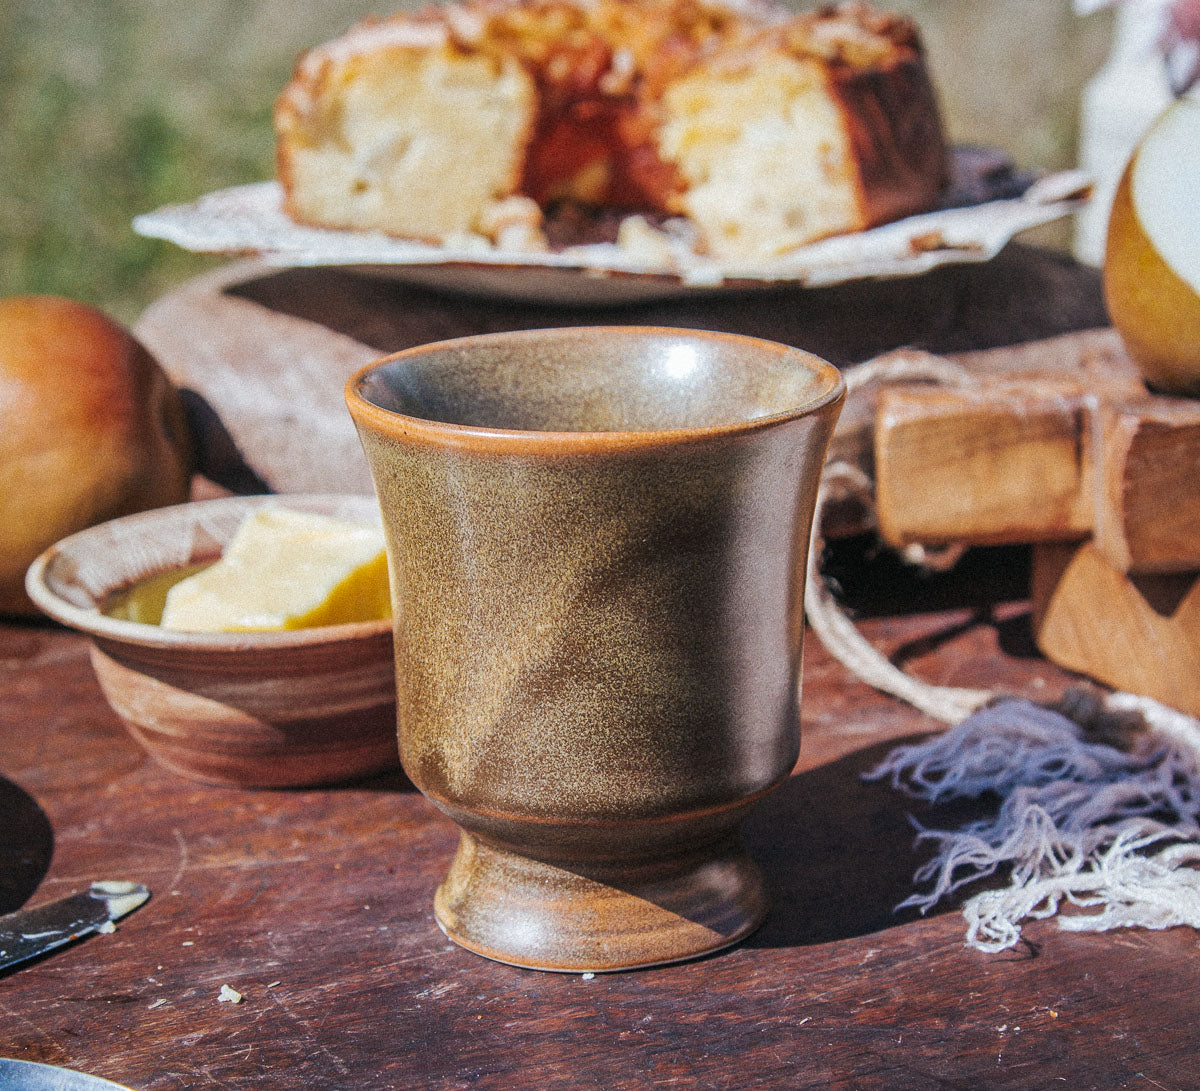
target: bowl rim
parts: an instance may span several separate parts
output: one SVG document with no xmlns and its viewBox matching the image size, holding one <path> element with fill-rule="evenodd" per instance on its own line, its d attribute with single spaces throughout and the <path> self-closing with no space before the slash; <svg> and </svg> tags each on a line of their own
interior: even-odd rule
<svg viewBox="0 0 1200 1091">
<path fill-rule="evenodd" d="M 356 424 L 382 433 L 402 435 L 406 441 L 500 453 L 579 454 L 598 451 L 612 452 L 645 450 L 755 432 L 820 413 L 845 399 L 847 388 L 843 374 L 834 364 L 807 350 L 759 337 L 708 330 L 648 325 L 603 325 L 554 327 L 485 333 L 421 344 L 382 357 L 356 370 L 345 383 L 344 394 L 348 409 Z M 384 408 L 367 399 L 361 389 L 368 375 L 396 361 L 507 341 L 534 341 L 548 336 L 586 338 L 614 334 L 629 336 L 669 337 L 753 347 L 777 357 L 793 357 L 810 365 L 814 375 L 824 380 L 826 389 L 794 408 L 754 418 L 708 426 L 619 431 L 542 431 L 459 424 L 406 414 Z"/>
<path fill-rule="evenodd" d="M 375 500 L 367 494 L 306 493 L 238 495 L 199 500 L 134 513 L 94 525 L 74 533 L 49 546 L 32 563 L 26 572 L 25 587 L 34 604 L 52 619 L 99 640 L 154 649 L 218 653 L 227 652 L 278 651 L 352 642 L 391 633 L 393 622 L 389 619 L 288 630 L 206 633 L 165 629 L 160 626 L 114 618 L 100 612 L 98 607 L 80 607 L 54 591 L 49 578 L 53 564 L 63 555 L 105 532 L 115 524 L 157 523 L 175 518 L 184 510 L 244 508 L 247 513 L 268 504 L 287 505 L 289 501 L 316 504 Z"/>
</svg>

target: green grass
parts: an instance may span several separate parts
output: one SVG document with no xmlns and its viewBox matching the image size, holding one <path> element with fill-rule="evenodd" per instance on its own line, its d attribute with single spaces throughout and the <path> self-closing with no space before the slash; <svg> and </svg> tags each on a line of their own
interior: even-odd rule
<svg viewBox="0 0 1200 1091">
<path fill-rule="evenodd" d="M 366 0 L 313 0 L 303 5 L 284 0 L 0 0 L 0 296 L 26 291 L 62 294 L 97 304 L 128 323 L 159 293 L 214 262 L 135 235 L 129 226 L 134 215 L 171 202 L 186 201 L 217 188 L 272 176 L 271 106 L 299 51 L 336 33 L 373 9 Z M 1101 57 L 1102 23 L 1073 20 L 1065 0 L 895 0 L 925 24 L 936 76 L 940 82 L 953 136 L 1004 145 L 1027 165 L 1060 166 L 1071 160 L 1078 87 Z"/>
<path fill-rule="evenodd" d="M 271 107 L 298 53 L 307 44 L 328 36 L 367 11 L 367 4 L 311 4 L 301 16 L 290 3 L 229 0 L 81 3 L 70 0 L 12 0 L 0 18 L 0 227 L 0 296 L 25 291 L 63 294 L 99 305 L 130 322 L 152 297 L 214 262 L 132 233 L 132 216 L 167 203 L 189 200 L 212 189 L 272 176 Z"/>
</svg>

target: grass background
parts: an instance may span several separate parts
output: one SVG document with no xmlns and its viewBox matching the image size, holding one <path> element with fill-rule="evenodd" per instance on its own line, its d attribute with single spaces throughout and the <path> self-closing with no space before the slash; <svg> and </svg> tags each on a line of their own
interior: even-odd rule
<svg viewBox="0 0 1200 1091">
<path fill-rule="evenodd" d="M 368 14 L 395 9 L 361 0 L 99 0 L 0 0 L 0 296 L 24 292 L 56 293 L 92 302 L 129 323 L 153 297 L 215 262 L 133 234 L 129 222 L 138 212 L 272 174 L 271 107 L 299 52 Z M 1082 20 L 1071 14 L 1069 0 L 892 0 L 891 6 L 915 15 L 922 27 L 952 138 L 1006 148 L 1023 167 L 1056 168 L 1074 163 L 1079 91 L 1107 52 L 1108 18 L 1102 15 Z M 1047 241 L 1065 242 L 1062 229 Z"/>
</svg>

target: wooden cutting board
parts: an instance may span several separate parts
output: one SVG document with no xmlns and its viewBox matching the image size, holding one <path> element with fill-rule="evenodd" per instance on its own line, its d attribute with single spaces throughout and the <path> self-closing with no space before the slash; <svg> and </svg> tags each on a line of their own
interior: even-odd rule
<svg viewBox="0 0 1200 1091">
<path fill-rule="evenodd" d="M 353 370 L 384 354 L 425 342 L 484 332 L 567 325 L 641 324 L 713 329 L 764 337 L 808 349 L 843 366 L 901 347 L 960 356 L 977 370 L 1000 373 L 1045 367 L 1076 375 L 1094 359 L 1112 357 L 1111 335 L 1097 328 L 1106 325 L 1098 274 L 1061 255 L 1015 244 L 990 263 L 941 268 L 922 277 L 848 284 L 821 290 L 783 289 L 604 309 L 505 303 L 430 292 L 331 268 L 274 270 L 257 262 L 237 262 L 185 283 L 149 307 L 135 331 L 187 393 L 189 408 L 202 440 L 201 463 L 206 475 L 237 491 L 372 491 L 369 475 L 343 401 L 342 387 Z M 846 406 L 835 442 L 836 453 L 870 467 L 875 391 L 865 391 Z M 859 530 L 869 523 L 869 514 L 847 504 L 833 533 Z"/>
</svg>

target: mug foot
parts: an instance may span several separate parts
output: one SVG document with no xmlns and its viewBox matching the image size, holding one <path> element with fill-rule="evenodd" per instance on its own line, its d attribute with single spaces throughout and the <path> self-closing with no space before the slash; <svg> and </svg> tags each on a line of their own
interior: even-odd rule
<svg viewBox="0 0 1200 1091">
<path fill-rule="evenodd" d="M 457 944 L 486 957 L 520 967 L 559 972 L 604 972 L 652 966 L 697 957 L 737 943 L 759 926 L 766 914 L 767 899 L 761 873 L 733 836 L 689 855 L 631 863 L 549 863 L 481 840 L 465 831 L 447 877 L 435 893 L 435 916 L 444 933 Z"/>
</svg>

